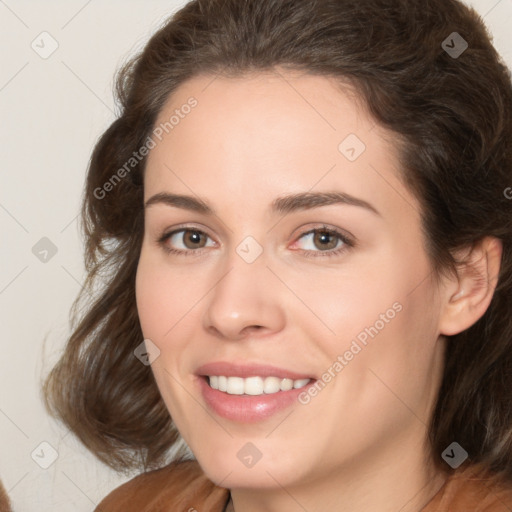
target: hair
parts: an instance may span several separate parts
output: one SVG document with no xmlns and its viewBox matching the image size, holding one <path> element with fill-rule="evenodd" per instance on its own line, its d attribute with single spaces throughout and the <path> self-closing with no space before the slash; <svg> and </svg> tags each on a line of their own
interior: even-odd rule
<svg viewBox="0 0 512 512">
<path fill-rule="evenodd" d="M 154 127 L 158 114 L 177 87 L 198 74 L 233 77 L 283 68 L 328 77 L 351 85 L 376 121 L 396 137 L 403 182 L 421 203 L 421 222 L 426 248 L 435 277 L 455 271 L 460 263 L 454 255 L 458 248 L 472 248 L 487 235 L 499 238 L 504 249 L 495 293 L 485 314 L 467 330 L 448 338 L 442 382 L 427 436 L 437 466 L 447 467 L 440 454 L 455 440 L 469 453 L 470 460 L 512 481 L 512 202 L 504 191 L 512 185 L 512 89 L 510 72 L 496 51 L 482 20 L 474 10 L 455 0 L 193 0 L 180 9 L 153 35 L 141 52 L 121 68 L 116 85 L 120 114 L 98 141 L 90 159 L 82 207 L 82 227 L 85 240 L 86 285 L 72 306 L 72 332 L 62 356 L 44 383 L 45 402 L 50 412 L 60 418 L 98 458 L 118 471 L 158 467 L 167 462 L 170 450 L 180 438 L 161 397 L 151 370 L 134 356 L 134 350 L 143 340 L 135 301 L 135 278 L 144 230 L 143 199 L 144 157 L 106 193 L 97 193 L 144 144 Z M 441 45 L 457 31 L 469 45 L 460 56 L 449 55 Z"/>
</svg>

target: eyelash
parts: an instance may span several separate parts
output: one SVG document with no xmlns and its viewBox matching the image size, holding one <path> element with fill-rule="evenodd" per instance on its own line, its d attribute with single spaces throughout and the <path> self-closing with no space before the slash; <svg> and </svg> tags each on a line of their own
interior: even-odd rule
<svg viewBox="0 0 512 512">
<path fill-rule="evenodd" d="M 323 257 L 335 257 L 355 247 L 356 245 L 355 241 L 336 229 L 325 226 L 321 226 L 310 230 L 301 234 L 297 239 L 298 240 L 306 236 L 316 232 L 326 233 L 335 236 L 343 242 L 343 246 L 337 249 L 325 251 L 313 251 L 301 250 L 303 256 L 308 258 Z M 182 232 L 194 232 L 212 238 L 208 234 L 201 230 L 193 227 L 186 227 L 186 226 L 163 234 L 157 241 L 160 246 L 169 254 L 173 254 L 187 256 L 197 256 L 201 254 L 203 248 L 199 249 L 180 250 L 169 247 L 166 243 L 173 235 Z"/>
</svg>

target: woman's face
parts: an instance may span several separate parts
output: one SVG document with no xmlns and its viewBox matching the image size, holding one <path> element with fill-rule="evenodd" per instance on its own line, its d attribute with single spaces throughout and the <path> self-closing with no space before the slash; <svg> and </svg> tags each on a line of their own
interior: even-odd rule
<svg viewBox="0 0 512 512">
<path fill-rule="evenodd" d="M 158 135 L 148 157 L 145 179 L 145 233 L 136 282 L 137 304 L 143 333 L 161 352 L 151 365 L 159 388 L 174 422 L 209 478 L 225 487 L 291 487 L 359 465 L 380 468 L 398 453 L 410 460 L 420 460 L 428 422 L 440 383 L 444 340 L 439 331 L 440 301 L 422 239 L 419 204 L 398 179 L 398 162 L 391 136 L 373 122 L 352 94 L 343 92 L 327 78 L 282 72 L 278 74 L 259 74 L 237 78 L 199 76 L 183 84 L 168 101 L 155 126 Z"/>
</svg>

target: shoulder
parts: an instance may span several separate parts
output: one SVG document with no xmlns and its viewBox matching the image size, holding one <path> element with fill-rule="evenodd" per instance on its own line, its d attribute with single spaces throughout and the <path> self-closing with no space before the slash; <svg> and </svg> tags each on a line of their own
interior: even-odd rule
<svg viewBox="0 0 512 512">
<path fill-rule="evenodd" d="M 165 512 L 169 511 L 186 512 L 197 510 L 209 510 L 213 512 L 222 512 L 229 498 L 229 490 L 218 486 L 208 479 L 200 467 L 197 461 L 187 461 L 175 462 L 163 468 L 141 474 L 117 488 L 104 498 L 96 508 L 95 512 Z"/>
<path fill-rule="evenodd" d="M 510 512 L 512 508 L 512 482 L 501 480 L 495 475 L 486 470 L 483 466 L 475 464 L 466 466 L 456 471 L 449 476 L 440 490 L 421 512 Z"/>
</svg>

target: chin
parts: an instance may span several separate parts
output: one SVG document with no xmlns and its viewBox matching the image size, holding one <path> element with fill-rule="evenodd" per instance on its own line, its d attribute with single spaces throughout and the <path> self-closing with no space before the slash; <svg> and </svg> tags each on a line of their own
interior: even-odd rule
<svg viewBox="0 0 512 512">
<path fill-rule="evenodd" d="M 241 456 L 242 460 L 237 457 L 237 449 L 232 452 L 219 452 L 215 454 L 209 453 L 204 456 L 199 455 L 195 456 L 206 476 L 217 485 L 227 488 L 273 488 L 283 486 L 287 487 L 292 485 L 304 476 L 297 470 L 304 466 L 304 461 L 295 460 L 285 460 L 277 458 L 266 458 L 263 454 L 258 461 L 243 461 L 243 451 Z"/>
</svg>

